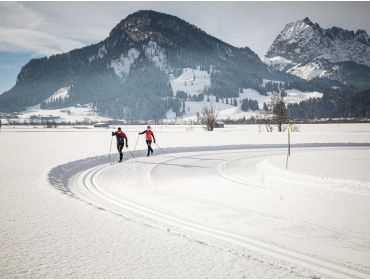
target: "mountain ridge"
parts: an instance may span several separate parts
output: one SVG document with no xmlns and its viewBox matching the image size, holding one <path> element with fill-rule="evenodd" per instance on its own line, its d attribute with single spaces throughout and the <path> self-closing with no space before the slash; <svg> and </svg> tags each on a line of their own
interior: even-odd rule
<svg viewBox="0 0 370 280">
<path fill-rule="evenodd" d="M 297 89 L 303 91 L 338 92 L 337 88 L 349 89 L 348 87 L 335 80 L 314 78 L 307 82 L 289 73 L 272 70 L 248 47 L 241 48 L 233 46 L 207 33 L 194 25 L 174 16 L 149 10 L 141 10 L 128 16 L 113 27 L 108 37 L 97 43 L 65 53 L 32 60 L 22 67 L 15 86 L 0 96 L 0 111 L 10 112 L 19 111 L 41 103 L 44 108 L 54 108 L 79 104 L 89 104 L 100 114 L 116 118 L 148 120 L 164 118 L 169 110 L 180 116 L 185 99 L 203 100 L 205 94 L 221 98 L 238 97 L 241 90 L 251 88 L 263 94 L 276 90 L 282 84 L 288 89 Z M 48 98 L 64 87 L 69 89 L 63 100 L 56 100 Z M 193 79 L 181 80 L 187 70 L 194 72 Z M 307 18 L 301 23 L 319 28 Z M 47 103 L 52 100 L 52 104 Z"/>
<path fill-rule="evenodd" d="M 92 103 L 100 112 L 114 117 L 150 119 L 163 117 L 167 111 L 178 107 L 179 100 L 173 98 L 176 94 L 171 87 L 171 79 L 180 75 L 185 68 L 199 69 L 209 74 L 211 81 L 209 88 L 204 88 L 202 93 L 223 97 L 237 96 L 239 89 L 248 87 L 258 89 L 263 85 L 263 79 L 286 80 L 297 80 L 294 76 L 287 75 L 283 73 L 272 73 L 268 68 L 250 48 L 237 48 L 212 36 L 195 26 L 175 16 L 148 10 L 142 10 L 128 16 L 114 27 L 107 38 L 98 43 L 65 53 L 32 60 L 22 67 L 14 87 L 0 96 L 0 110 L 19 111 L 27 107 L 33 106 L 45 100 L 61 88 L 70 87 L 68 104 L 77 104 Z"/>
<path fill-rule="evenodd" d="M 272 43 L 265 56 L 265 62 L 269 63 L 273 68 L 282 71 L 298 76 L 304 79 L 309 80 L 316 77 L 337 80 L 345 84 L 351 84 L 361 89 L 370 87 L 370 79 L 366 78 L 370 73 L 370 37 L 365 30 L 360 29 L 353 31 L 337 27 L 333 27 L 326 29 L 321 28 L 319 24 L 313 22 L 307 17 L 302 20 L 295 21 L 287 24 Z M 365 78 L 360 80 L 351 78 L 354 74 L 361 72 Z"/>
</svg>

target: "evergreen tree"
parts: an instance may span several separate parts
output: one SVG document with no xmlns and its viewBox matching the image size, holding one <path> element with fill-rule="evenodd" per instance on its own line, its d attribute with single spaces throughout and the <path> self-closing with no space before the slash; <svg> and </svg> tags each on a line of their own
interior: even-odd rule
<svg viewBox="0 0 370 280">
<path fill-rule="evenodd" d="M 185 107 L 185 101 L 183 101 L 182 106 L 182 114 L 183 116 L 186 112 Z"/>
<path fill-rule="evenodd" d="M 246 98 L 248 99 L 243 99 L 242 103 L 241 108 L 243 111 L 247 111 L 252 110 L 250 111 L 255 111 L 259 110 L 258 102 L 255 100 L 250 99 Z"/>
<path fill-rule="evenodd" d="M 276 117 L 277 124 L 278 126 L 278 131 L 281 132 L 282 130 L 282 125 L 285 119 L 286 113 L 286 109 L 284 101 L 281 98 L 275 105 L 273 109 L 273 112 Z"/>
</svg>

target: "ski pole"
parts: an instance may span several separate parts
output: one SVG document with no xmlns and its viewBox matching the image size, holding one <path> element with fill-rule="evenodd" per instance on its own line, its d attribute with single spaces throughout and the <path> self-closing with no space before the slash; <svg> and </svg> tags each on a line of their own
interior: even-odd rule
<svg viewBox="0 0 370 280">
<path fill-rule="evenodd" d="M 127 148 L 129 147 L 126 147 L 130 154 L 132 158 L 135 158 L 131 151 Z"/>
<path fill-rule="evenodd" d="M 136 148 L 138 143 L 139 135 L 140 134 L 138 134 L 135 146 L 133 153 L 134 154 L 135 154 Z"/>
<path fill-rule="evenodd" d="M 154 143 L 159 149 L 163 155 L 164 154 L 166 154 L 164 152 L 161 148 L 157 143 Z"/>
<path fill-rule="evenodd" d="M 109 160 L 111 157 L 111 151 L 112 145 L 113 137 L 112 135 L 111 139 L 109 153 Z"/>
</svg>

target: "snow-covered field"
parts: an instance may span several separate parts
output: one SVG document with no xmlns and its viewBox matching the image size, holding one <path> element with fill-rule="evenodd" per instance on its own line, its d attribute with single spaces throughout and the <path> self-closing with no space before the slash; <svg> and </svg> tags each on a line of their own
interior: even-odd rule
<svg viewBox="0 0 370 280">
<path fill-rule="evenodd" d="M 255 126 L 228 126 L 210 133 L 197 126 L 153 126 L 158 145 L 154 145 L 155 157 L 143 158 L 145 146 L 143 137 L 137 139 L 137 132 L 144 128 L 136 126 L 123 127 L 129 138 L 129 148 L 132 152 L 138 139 L 134 160 L 127 152 L 125 163 L 110 165 L 118 155 L 114 152 L 110 160 L 107 155 L 111 142 L 110 129 L 92 129 L 78 130 L 67 128 L 50 129 L 0 128 L 0 156 L 0 278 L 68 278 L 72 277 L 85 278 L 210 278 L 303 278 L 322 277 L 345 278 L 370 278 L 370 178 L 368 172 L 370 165 L 370 124 L 301 125 L 301 132 L 292 133 L 292 154 L 287 164 L 286 133 L 268 133 Z"/>
<path fill-rule="evenodd" d="M 56 122 L 60 122 L 60 121 L 73 123 L 78 122 L 101 122 L 106 121 L 111 119 L 98 115 L 90 106 L 86 105 L 81 107 L 69 107 L 61 109 L 40 109 L 40 106 L 35 106 L 30 108 L 26 111 L 19 115 L 17 121 L 24 121 L 28 122 L 32 116 L 40 118 L 57 117 Z M 3 119 L 2 122 L 7 123 L 7 119 Z"/>
</svg>

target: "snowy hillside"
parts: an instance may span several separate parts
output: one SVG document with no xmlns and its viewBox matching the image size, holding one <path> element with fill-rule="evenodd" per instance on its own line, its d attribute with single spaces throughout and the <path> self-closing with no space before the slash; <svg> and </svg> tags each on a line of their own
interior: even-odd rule
<svg viewBox="0 0 370 280">
<path fill-rule="evenodd" d="M 174 96 L 176 96 L 177 91 L 182 91 L 190 95 L 196 95 L 201 93 L 205 90 L 211 85 L 210 76 L 206 71 L 202 71 L 198 69 L 184 68 L 182 74 L 177 77 L 170 76 L 170 81 Z"/>
<path fill-rule="evenodd" d="M 111 61 L 110 66 L 114 71 L 116 75 L 120 78 L 123 83 L 129 73 L 130 69 L 131 66 L 134 62 L 139 56 L 140 52 L 136 49 L 132 48 L 128 50 L 127 54 L 121 54 L 121 56 L 120 57 L 116 59 Z"/>
<path fill-rule="evenodd" d="M 271 66 L 275 69 L 280 70 L 278 71 L 283 71 L 286 66 L 291 64 L 293 62 L 281 56 L 275 56 L 273 57 L 264 57 L 263 60 L 267 65 Z"/>
<path fill-rule="evenodd" d="M 287 95 L 284 99 L 285 103 L 288 104 L 301 103 L 299 102 L 305 101 L 312 98 L 312 99 L 321 98 L 322 98 L 323 94 L 319 92 L 313 91 L 315 92 L 302 92 L 298 90 L 294 89 L 288 89 L 290 90 L 286 90 L 287 94 Z"/>
<path fill-rule="evenodd" d="M 272 93 L 270 92 L 266 95 L 262 95 L 257 91 L 253 89 L 242 89 L 237 98 L 227 98 L 219 98 L 218 103 L 215 96 L 205 96 L 203 101 L 198 102 L 194 101 L 185 101 L 185 114 L 180 117 L 179 119 L 184 121 L 197 120 L 197 113 L 201 114 L 203 108 L 210 107 L 214 108 L 218 115 L 218 119 L 226 120 L 227 119 L 234 120 L 249 119 L 252 117 L 257 118 L 265 113 L 262 111 L 264 103 L 268 104 L 271 100 Z M 284 99 L 285 103 L 288 104 L 300 103 L 311 98 L 322 98 L 323 94 L 319 92 L 304 92 L 294 89 L 286 90 L 287 95 Z M 250 111 L 246 112 L 241 110 L 241 104 L 244 99 L 251 99 L 257 101 L 260 111 Z M 171 110 L 167 114 L 167 120 L 174 120 L 176 116 Z M 237 101 L 237 106 L 232 105 L 234 99 Z M 227 101 L 230 104 L 226 104 Z"/>
<path fill-rule="evenodd" d="M 69 96 L 70 87 L 63 87 L 55 92 L 52 96 L 48 97 L 45 101 L 47 104 L 47 102 L 51 102 L 60 100 L 64 100 L 70 97 Z"/>
</svg>

